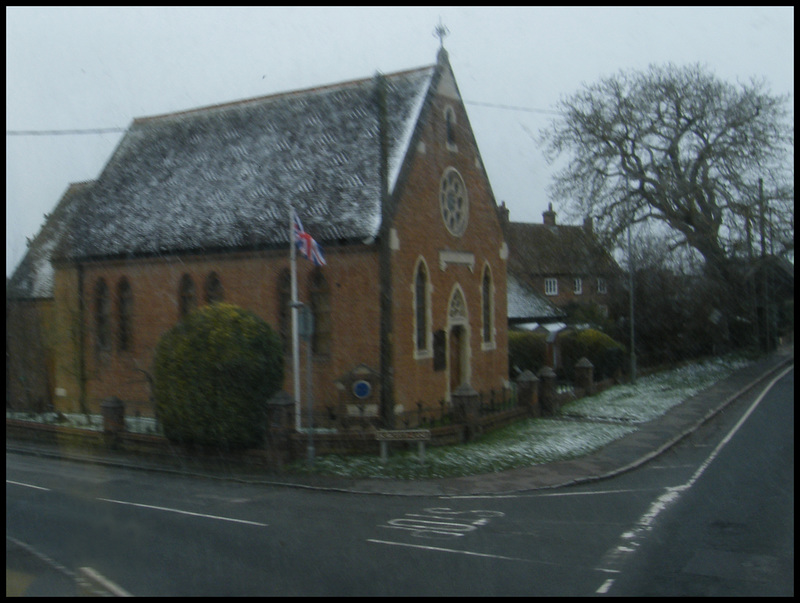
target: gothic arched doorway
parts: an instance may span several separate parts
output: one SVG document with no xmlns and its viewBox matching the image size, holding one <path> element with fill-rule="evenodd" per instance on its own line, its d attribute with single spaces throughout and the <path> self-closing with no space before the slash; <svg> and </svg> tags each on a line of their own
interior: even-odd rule
<svg viewBox="0 0 800 603">
<path fill-rule="evenodd" d="M 460 285 L 455 285 L 451 294 L 448 310 L 448 335 L 447 339 L 448 349 L 447 359 L 448 381 L 448 399 L 454 390 L 464 383 L 468 383 L 470 379 L 470 371 L 469 322 L 465 298 Z"/>
</svg>

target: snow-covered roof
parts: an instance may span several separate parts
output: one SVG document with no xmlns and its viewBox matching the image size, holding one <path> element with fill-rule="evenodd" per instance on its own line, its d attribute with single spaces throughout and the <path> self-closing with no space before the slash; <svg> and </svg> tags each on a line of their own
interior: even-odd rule
<svg viewBox="0 0 800 603">
<path fill-rule="evenodd" d="M 564 316 L 563 312 L 547 300 L 535 293 L 532 289 L 509 272 L 507 276 L 507 314 L 509 322 L 550 322 Z"/>
<path fill-rule="evenodd" d="M 77 210 L 85 201 L 87 194 L 91 187 L 91 182 L 70 184 L 51 215 L 47 215 L 41 230 L 31 242 L 25 255 L 8 281 L 8 296 L 12 299 L 32 299 L 53 298 L 54 270 L 51 261 L 51 255 L 66 233 L 70 222 Z"/>
<path fill-rule="evenodd" d="M 296 209 L 306 229 L 320 242 L 342 242 L 375 238 L 381 225 L 381 154 L 378 77 L 134 120 L 70 225 L 69 235 L 56 251 L 57 258 L 112 257 L 284 246 L 288 244 L 290 205 Z M 383 76 L 385 88 L 388 193 L 393 191 L 436 70 L 436 65 Z"/>
</svg>

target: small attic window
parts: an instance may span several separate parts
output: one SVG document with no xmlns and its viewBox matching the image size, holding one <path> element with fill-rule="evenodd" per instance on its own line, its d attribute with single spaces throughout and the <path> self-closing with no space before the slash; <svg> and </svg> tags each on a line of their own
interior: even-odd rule
<svg viewBox="0 0 800 603">
<path fill-rule="evenodd" d="M 448 105 L 444 110 L 444 114 L 446 133 L 446 145 L 449 150 L 453 151 L 457 151 L 456 138 L 455 132 L 456 120 L 455 112 L 452 107 Z"/>
</svg>

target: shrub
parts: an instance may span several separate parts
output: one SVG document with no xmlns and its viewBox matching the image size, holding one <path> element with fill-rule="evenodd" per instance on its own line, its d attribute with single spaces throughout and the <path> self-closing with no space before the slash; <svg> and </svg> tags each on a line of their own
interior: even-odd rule
<svg viewBox="0 0 800 603">
<path fill-rule="evenodd" d="M 248 311 L 229 304 L 219 303 L 199 308 L 161 337 L 156 348 L 154 360 L 154 394 L 158 416 L 166 437 L 176 443 L 227 449 L 241 449 L 256 446 L 263 441 L 265 426 L 265 404 L 283 384 L 283 352 L 279 336 L 266 322 Z"/>
<path fill-rule="evenodd" d="M 560 333 L 558 339 L 565 376 L 570 380 L 574 380 L 574 366 L 583 356 L 587 357 L 594 367 L 594 377 L 596 381 L 613 376 L 622 369 L 625 357 L 625 349 L 623 345 L 617 342 L 607 335 L 595 329 L 585 329 L 577 332 L 571 330 Z"/>
<path fill-rule="evenodd" d="M 511 378 L 517 377 L 517 369 L 521 372 L 529 369 L 536 375 L 546 362 L 546 333 L 511 331 L 508 334 L 509 366 Z"/>
<path fill-rule="evenodd" d="M 578 333 L 577 338 L 581 347 L 585 349 L 585 356 L 593 363 L 595 380 L 599 380 L 613 376 L 622 370 L 625 357 L 625 347 L 605 334 L 594 329 L 587 329 Z"/>
</svg>

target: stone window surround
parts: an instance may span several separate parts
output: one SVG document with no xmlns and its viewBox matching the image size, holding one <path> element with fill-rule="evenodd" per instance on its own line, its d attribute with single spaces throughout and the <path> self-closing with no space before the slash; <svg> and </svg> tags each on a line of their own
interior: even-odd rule
<svg viewBox="0 0 800 603">
<path fill-rule="evenodd" d="M 433 357 L 432 324 L 432 297 L 433 287 L 431 282 L 430 271 L 426 261 L 423 256 L 419 256 L 415 265 L 411 286 L 412 304 L 412 332 L 414 356 L 415 360 L 429 359 Z M 425 272 L 425 292 L 423 293 L 425 301 L 425 339 L 424 346 L 420 346 L 417 340 L 418 334 L 418 302 L 417 277 L 421 267 Z"/>
</svg>

